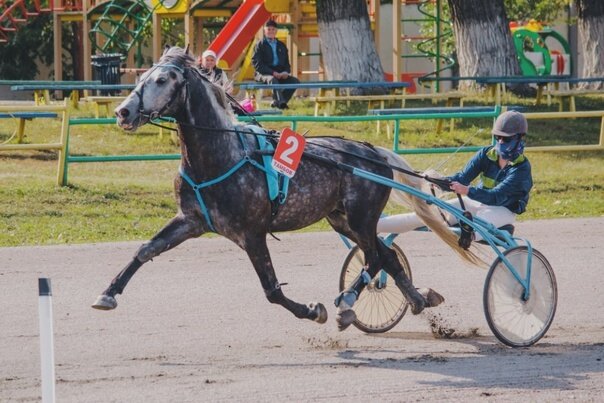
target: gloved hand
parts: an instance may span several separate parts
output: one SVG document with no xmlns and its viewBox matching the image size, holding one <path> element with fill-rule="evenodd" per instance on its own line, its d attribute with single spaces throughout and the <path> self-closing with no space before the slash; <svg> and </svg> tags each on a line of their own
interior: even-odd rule
<svg viewBox="0 0 604 403">
<path fill-rule="evenodd" d="M 430 169 L 424 172 L 424 178 L 433 185 L 437 186 L 440 190 L 449 192 L 451 191 L 450 186 L 451 181 L 450 181 L 437 171 L 432 169 Z"/>
</svg>

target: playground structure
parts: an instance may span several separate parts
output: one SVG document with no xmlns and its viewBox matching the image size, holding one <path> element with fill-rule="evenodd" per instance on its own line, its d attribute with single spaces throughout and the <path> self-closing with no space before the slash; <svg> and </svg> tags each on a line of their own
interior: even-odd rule
<svg viewBox="0 0 604 403">
<path fill-rule="evenodd" d="M 84 81 L 93 79 L 93 54 L 104 54 L 123 55 L 116 61 L 129 69 L 144 66 L 144 54 L 156 61 L 160 56 L 163 44 L 162 31 L 162 19 L 182 20 L 184 44 L 189 45 L 194 54 L 200 54 L 203 49 L 203 28 L 206 20 L 213 25 L 220 24 L 216 19 L 227 19 L 226 23 L 209 46 L 219 57 L 221 67 L 237 74 L 232 77 L 236 82 L 252 78 L 251 56 L 254 39 L 260 37 L 264 22 L 271 17 L 279 23 L 279 37 L 286 42 L 291 52 L 292 70 L 304 80 L 322 79 L 322 73 L 315 5 L 314 0 L 87 0 L 0 0 L 0 46 L 9 40 L 14 32 L 25 27 L 30 20 L 44 13 L 52 14 L 54 30 L 54 75 L 58 81 L 63 78 L 62 47 L 62 23 L 78 22 L 81 28 Z M 451 61 L 442 56 L 441 47 L 442 38 L 450 34 L 447 23 L 440 18 L 441 0 L 427 0 L 415 1 L 407 0 L 401 2 L 401 7 L 394 7 L 394 19 L 401 20 L 407 27 L 412 23 L 417 25 L 418 20 L 413 18 L 400 18 L 400 12 L 407 7 L 416 7 L 425 16 L 423 20 L 434 22 L 437 33 L 436 37 L 422 37 L 401 32 L 401 23 L 397 22 L 395 31 L 394 64 L 392 70 L 386 65 L 387 78 L 391 80 L 399 77 L 406 81 L 431 72 L 423 71 L 401 75 L 400 58 L 436 58 L 434 70 L 436 75 L 450 66 Z M 380 45 L 380 0 L 371 0 L 368 5 L 369 16 L 374 29 L 376 45 Z M 413 40 L 421 41 L 418 48 L 422 54 L 409 54 L 409 49 L 403 50 L 403 45 Z M 154 31 L 149 44 L 144 43 L 145 34 L 150 29 Z M 436 53 L 421 47 L 436 42 Z M 429 5 L 434 5 L 435 14 L 425 9 Z M 389 22 L 385 15 L 382 24 Z"/>
<path fill-rule="evenodd" d="M 521 70 L 523 75 L 529 76 L 550 75 L 570 75 L 572 70 L 572 63 L 571 50 L 567 41 L 556 31 L 549 27 L 543 25 L 535 20 L 532 20 L 524 26 L 519 26 L 515 23 L 510 23 L 510 28 L 512 32 L 514 43 L 518 57 Z"/>
<path fill-rule="evenodd" d="M 195 55 L 201 53 L 203 20 L 210 18 L 228 18 L 228 21 L 209 47 L 216 51 L 220 58 L 222 67 L 232 70 L 244 61 L 244 54 L 249 60 L 251 44 L 268 18 L 275 18 L 285 29 L 279 35 L 286 39 L 292 51 L 292 66 L 295 71 L 308 70 L 308 59 L 299 63 L 299 59 L 319 55 L 307 51 L 309 38 L 317 37 L 316 15 L 314 11 L 314 2 L 301 0 L 155 0 L 13 0 L 0 0 L 0 46 L 9 40 L 12 34 L 42 13 L 52 13 L 54 32 L 54 71 L 56 79 L 61 79 L 63 72 L 61 27 L 64 22 L 79 22 L 82 30 L 82 48 L 85 81 L 92 78 L 92 58 L 94 53 L 105 53 L 121 54 L 127 66 L 140 67 L 143 63 L 144 33 L 150 27 L 153 31 L 151 42 L 152 60 L 158 60 L 162 50 L 161 24 L 163 19 L 184 20 L 184 45 L 189 45 Z"/>
<path fill-rule="evenodd" d="M 403 81 L 413 82 L 413 80 L 422 77 L 433 77 L 440 78 L 442 74 L 454 67 L 455 61 L 453 57 L 445 52 L 445 42 L 453 35 L 451 22 L 443 17 L 443 0 L 399 0 L 400 7 L 392 7 L 392 73 L 386 75 L 399 78 Z M 428 35 L 422 32 L 421 25 L 425 27 L 431 24 L 434 34 Z M 440 93 L 440 82 L 436 81 L 435 91 Z M 410 93 L 415 92 L 415 86 L 411 87 Z"/>
</svg>

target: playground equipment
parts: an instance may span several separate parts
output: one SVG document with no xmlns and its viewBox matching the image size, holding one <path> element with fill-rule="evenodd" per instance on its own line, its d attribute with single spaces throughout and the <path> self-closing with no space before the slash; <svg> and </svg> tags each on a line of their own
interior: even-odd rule
<svg viewBox="0 0 604 403">
<path fill-rule="evenodd" d="M 445 41 L 452 36 L 451 22 L 443 18 L 443 5 L 442 0 L 402 0 L 399 7 L 398 2 L 394 2 L 393 11 L 393 77 L 403 77 L 407 82 L 419 77 L 441 77 L 442 73 L 454 66 L 455 60 L 443 51 Z M 434 64 L 432 72 L 406 72 L 402 74 L 401 60 L 412 60 L 415 59 L 431 60 Z M 434 35 L 413 34 L 408 32 L 410 23 L 415 24 L 430 23 L 434 25 Z M 421 17 L 407 16 L 411 11 L 412 7 L 416 8 Z M 435 84 L 436 93 L 440 91 L 440 81 L 436 79 Z M 403 52 L 403 44 L 411 48 Z M 413 88 L 410 92 L 414 92 Z"/>
<path fill-rule="evenodd" d="M 102 14 L 88 34 L 93 47 L 103 53 L 116 52 L 127 54 L 133 46 L 140 43 L 140 40 L 145 29 L 152 17 L 152 13 L 158 7 L 162 5 L 162 2 L 157 2 L 150 8 L 148 4 L 143 0 L 126 1 L 118 0 L 113 0 L 108 2 L 100 3 L 89 11 L 90 15 L 99 14 L 102 9 Z M 104 39 L 103 41 L 96 39 L 100 37 Z"/>
<path fill-rule="evenodd" d="M 534 20 L 530 20 L 525 26 L 520 26 L 516 23 L 510 23 L 510 28 L 512 32 L 514 43 L 519 61 L 521 70 L 523 75 L 531 76 L 546 75 L 570 75 L 572 71 L 572 62 L 570 46 L 566 40 L 556 31 Z M 558 49 L 550 49 L 547 42 Z"/>
<path fill-rule="evenodd" d="M 0 43 L 4 43 L 8 42 L 10 34 L 18 30 L 20 26 L 27 23 L 29 19 L 36 17 L 42 13 L 50 13 L 53 9 L 53 5 L 52 0 L 49 0 L 50 4 L 42 4 L 40 0 L 35 0 L 26 2 L 25 0 L 15 0 L 11 2 L 7 0 L 0 0 Z"/>
<path fill-rule="evenodd" d="M 100 62 L 92 57 L 104 57 L 108 54 L 122 55 L 121 59 L 112 60 L 112 70 L 128 67 L 141 67 L 147 59 L 158 60 L 163 47 L 162 32 L 162 19 L 184 20 L 184 40 L 194 54 L 200 54 L 204 47 L 202 27 L 207 23 L 214 27 L 222 23 L 215 18 L 227 18 L 226 24 L 208 47 L 216 52 L 220 61 L 219 66 L 227 69 L 237 82 L 253 78 L 251 62 L 254 38 L 259 36 L 264 22 L 269 18 L 274 18 L 279 24 L 279 37 L 286 42 L 291 52 L 290 62 L 295 73 L 310 80 L 322 79 L 315 0 L 94 0 L 0 0 L 0 45 L 8 40 L 12 32 L 43 12 L 52 13 L 54 28 L 54 75 L 58 81 L 63 79 L 62 22 L 78 22 L 81 30 L 84 73 L 83 80 L 91 80 L 93 76 L 92 68 Z M 375 40 L 378 47 L 380 42 L 379 16 L 380 0 L 370 0 L 368 4 L 369 17 L 375 32 Z M 147 45 L 142 42 L 148 29 L 152 31 L 151 42 L 152 54 L 143 56 L 143 50 L 148 52 Z M 404 4 L 436 4 L 439 11 L 442 0 L 422 0 L 413 2 L 409 0 Z M 437 51 L 436 76 L 447 67 Z M 439 32 L 445 33 L 441 26 L 445 24 L 438 13 L 433 17 Z M 404 82 L 426 73 L 405 74 Z M 396 63 L 401 59 L 401 44 L 398 43 Z M 401 79 L 400 68 L 396 67 L 397 74 L 393 74 L 395 80 Z M 426 58 L 435 56 L 425 54 L 409 57 Z M 439 34 L 435 40 L 440 43 L 445 34 Z M 101 71 L 97 79 L 107 75 Z M 104 81 L 105 85 L 117 83 Z"/>
<path fill-rule="evenodd" d="M 260 0 L 247 0 L 241 5 L 228 21 L 224 27 L 208 47 L 216 53 L 218 58 L 228 67 L 232 66 L 244 49 L 254 38 L 256 34 L 262 27 L 265 22 L 271 17 L 271 13 L 284 12 L 289 12 L 289 1 L 277 0 L 268 1 Z"/>
</svg>

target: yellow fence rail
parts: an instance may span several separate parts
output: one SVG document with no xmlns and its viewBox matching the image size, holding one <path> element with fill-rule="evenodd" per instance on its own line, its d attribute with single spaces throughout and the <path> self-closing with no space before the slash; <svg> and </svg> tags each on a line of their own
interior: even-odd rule
<svg viewBox="0 0 604 403">
<path fill-rule="evenodd" d="M 70 121 L 69 110 L 69 102 L 67 98 L 62 105 L 30 106 L 17 105 L 11 106 L 0 106 L 0 113 L 37 112 L 56 112 L 62 120 L 59 142 L 55 142 L 32 144 L 13 143 L 7 144 L 0 144 L 0 151 L 39 150 L 58 150 L 58 155 L 57 185 L 66 185 L 67 163 L 71 158 L 72 162 L 83 162 L 68 156 L 69 128 L 70 124 L 103 124 L 114 123 L 114 119 L 78 119 Z M 561 112 L 545 112 L 525 113 L 526 119 L 553 119 L 586 118 L 601 118 L 601 123 L 598 144 L 582 145 L 545 146 L 526 147 L 531 151 L 577 151 L 604 150 L 604 110 L 599 111 Z M 278 121 L 282 122 L 289 121 L 294 129 L 299 122 L 311 121 L 318 122 L 373 121 L 382 120 L 386 121 L 402 117 L 393 115 L 379 116 L 366 116 L 315 117 L 311 116 L 260 116 L 255 118 L 259 121 Z M 428 119 L 437 119 L 442 117 L 435 115 Z M 421 153 L 430 153 L 429 148 Z M 127 160 L 122 155 L 119 160 Z M 103 157 L 108 161 L 113 158 Z M 408 150 L 412 153 L 417 150 Z M 167 159 L 165 158 L 152 158 L 156 159 Z"/>
<path fill-rule="evenodd" d="M 527 119 L 559 119 L 601 117 L 601 123 L 599 137 L 599 143 L 590 145 L 576 145 L 554 146 L 541 146 L 527 147 L 527 150 L 534 151 L 577 151 L 600 150 L 604 148 L 604 111 L 583 111 L 553 112 L 545 112 L 523 113 Z"/>
<path fill-rule="evenodd" d="M 24 105 L 0 106 L 0 113 L 37 112 L 56 112 L 62 121 L 60 137 L 58 142 L 30 144 L 25 144 L 21 143 L 24 127 L 24 121 L 20 119 L 17 129 L 19 133 L 18 139 L 19 143 L 0 144 L 0 152 L 5 151 L 40 150 L 58 150 L 58 161 L 57 184 L 61 185 L 64 174 L 64 170 L 66 154 L 66 147 L 68 139 L 68 132 L 69 114 L 68 99 L 61 105 L 46 105 L 42 106 L 28 105 Z"/>
</svg>

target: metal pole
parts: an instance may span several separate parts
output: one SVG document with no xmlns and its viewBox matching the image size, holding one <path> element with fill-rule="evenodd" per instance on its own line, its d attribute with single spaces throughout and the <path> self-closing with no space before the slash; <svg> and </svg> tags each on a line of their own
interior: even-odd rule
<svg viewBox="0 0 604 403">
<path fill-rule="evenodd" d="M 42 403 L 54 403 L 56 398 L 55 393 L 54 347 L 53 334 L 52 296 L 50 278 L 38 278 L 39 292 L 39 316 L 40 338 L 41 366 L 41 376 L 42 398 Z"/>
<path fill-rule="evenodd" d="M 437 79 L 440 78 L 441 64 L 441 47 L 442 43 L 441 32 L 441 0 L 437 0 L 436 3 L 436 56 L 435 60 L 436 72 L 436 92 L 439 93 L 440 91 L 440 80 Z"/>
</svg>

